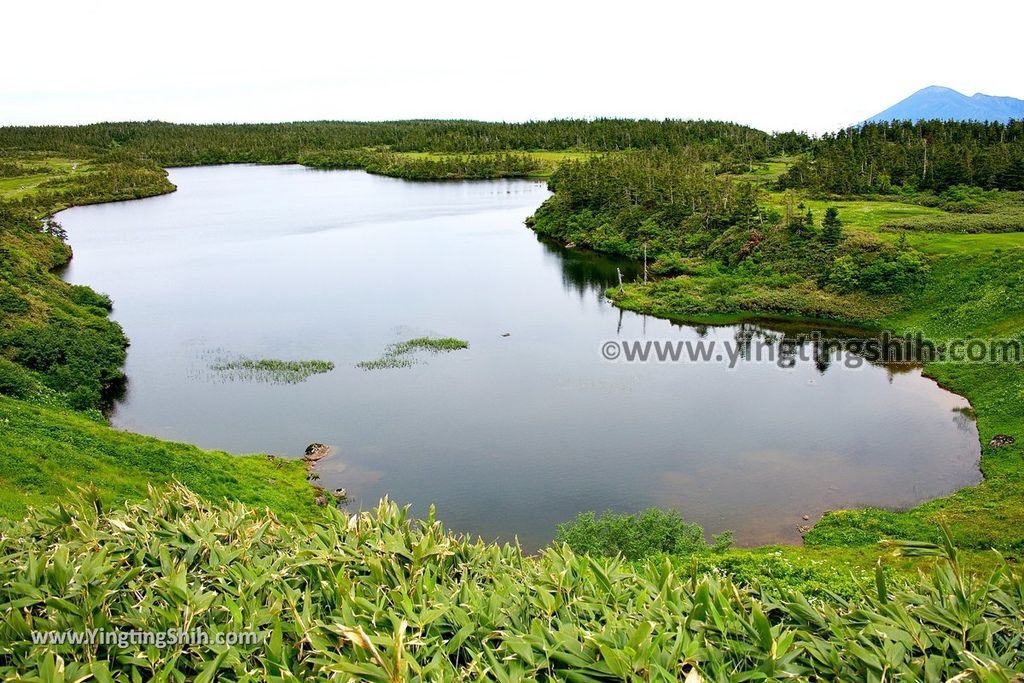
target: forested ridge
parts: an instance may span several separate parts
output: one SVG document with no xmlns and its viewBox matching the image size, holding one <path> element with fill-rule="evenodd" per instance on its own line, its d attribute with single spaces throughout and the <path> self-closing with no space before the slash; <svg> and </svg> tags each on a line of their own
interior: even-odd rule
<svg viewBox="0 0 1024 683">
<path fill-rule="evenodd" d="M 940 191 L 958 185 L 1024 190 L 1024 122 L 995 123 L 934 121 L 871 123 L 815 137 L 795 132 L 770 134 L 737 124 L 709 121 L 594 119 L 538 122 L 512 123 L 433 120 L 381 122 L 305 122 L 270 124 L 175 124 L 155 121 L 93 124 L 77 126 L 0 127 L 0 148 L 6 156 L 27 151 L 121 162 L 147 160 L 166 166 L 224 163 L 301 163 L 332 168 L 369 167 L 377 172 L 417 179 L 433 177 L 484 177 L 528 175 L 535 170 L 516 152 L 578 150 L 598 153 L 649 150 L 694 156 L 714 165 L 715 171 L 739 173 L 772 156 L 792 158 L 791 168 L 778 180 L 778 187 L 841 194 L 886 194 L 902 188 Z M 387 153 L 426 152 L 457 157 L 462 163 L 432 168 L 422 160 L 387 157 Z M 490 168 L 476 167 L 472 155 L 490 155 Z M 17 165 L 6 161 L 1 171 L 7 176 L 17 171 Z M 410 162 L 420 165 L 408 171 Z"/>
<path fill-rule="evenodd" d="M 0 148 L 9 154 L 15 151 L 42 151 L 72 156 L 105 154 L 149 158 L 163 165 L 245 162 L 272 163 L 296 162 L 304 155 L 366 149 L 449 154 L 471 154 L 539 150 L 582 150 L 601 152 L 656 148 L 670 152 L 699 150 L 704 159 L 736 164 L 749 163 L 772 156 L 804 154 L 780 182 L 783 187 L 799 187 L 838 193 L 883 193 L 911 183 L 915 188 L 941 190 L 960 183 L 988 188 L 1024 189 L 1024 122 L 997 123 L 935 121 L 871 123 L 816 137 L 794 132 L 770 134 L 737 124 L 705 121 L 598 119 L 516 123 L 432 120 L 383 122 L 305 122 L 270 124 L 176 124 L 161 122 L 104 123 L 76 126 L 0 127 Z"/>
<path fill-rule="evenodd" d="M 0 149 L 90 154 L 124 150 L 170 165 L 239 162 L 280 163 L 297 161 L 302 154 L 313 152 L 324 154 L 337 150 L 385 148 L 398 152 L 475 153 L 514 151 L 577 149 L 602 152 L 654 147 L 675 150 L 699 146 L 713 159 L 726 154 L 757 160 L 776 152 L 784 141 L 795 146 L 803 143 L 803 136 L 774 137 L 755 129 L 731 123 L 703 121 L 599 119 L 517 123 L 496 123 L 469 121 L 305 122 L 275 124 L 174 124 L 161 122 L 107 123 L 76 126 L 0 127 Z"/>
<path fill-rule="evenodd" d="M 880 227 L 888 231 L 1011 232 L 1024 226 L 1024 195 L 1014 194 L 1024 186 L 1024 124 L 935 122 L 871 124 L 814 139 L 788 139 L 790 150 L 803 151 L 788 158 L 785 170 L 773 178 L 748 172 L 732 158 L 713 163 L 697 148 L 669 152 L 661 149 L 633 150 L 562 163 L 548 182 L 554 193 L 530 221 L 536 231 L 565 242 L 638 259 L 647 254 L 655 275 L 712 275 L 723 294 L 739 285 L 730 275 L 769 284 L 776 293 L 789 292 L 768 307 L 779 312 L 848 317 L 852 303 L 836 301 L 832 295 L 906 296 L 922 286 L 928 268 L 927 259 L 903 238 L 895 240 L 879 231 L 844 228 L 844 219 L 858 218 L 831 206 L 811 206 L 856 197 L 898 202 L 907 218 L 887 219 Z M 726 303 L 714 295 L 704 302 L 685 297 L 676 298 L 677 313 L 711 312 Z M 765 310 L 766 297 L 756 296 L 748 302 L 728 301 L 727 306 Z M 890 303 L 876 297 L 873 313 L 857 302 L 857 316 L 882 314 Z"/>
</svg>

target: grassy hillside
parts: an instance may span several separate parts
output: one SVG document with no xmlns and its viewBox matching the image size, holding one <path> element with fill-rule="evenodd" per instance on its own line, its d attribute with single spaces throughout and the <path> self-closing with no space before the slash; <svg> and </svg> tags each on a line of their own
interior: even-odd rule
<svg viewBox="0 0 1024 683">
<path fill-rule="evenodd" d="M 0 517 L 21 518 L 29 505 L 47 509 L 80 487 L 91 488 L 106 505 L 146 497 L 148 486 L 180 482 L 212 501 L 233 499 L 306 518 L 316 515 L 312 491 L 306 480 L 306 469 L 303 461 L 259 455 L 241 457 L 119 431 L 75 411 L 41 406 L 0 396 L 0 451 Z"/>
</svg>

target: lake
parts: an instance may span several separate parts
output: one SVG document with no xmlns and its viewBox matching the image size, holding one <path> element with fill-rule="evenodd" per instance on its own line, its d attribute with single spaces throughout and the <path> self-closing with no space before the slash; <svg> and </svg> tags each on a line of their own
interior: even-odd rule
<svg viewBox="0 0 1024 683">
<path fill-rule="evenodd" d="M 964 399 L 940 388 L 914 367 L 820 367 L 809 358 L 784 369 L 773 363 L 609 362 L 601 356 L 606 341 L 656 340 L 729 342 L 748 333 L 778 334 L 771 325 L 686 327 L 616 309 L 603 295 L 621 266 L 627 279 L 640 276 L 637 266 L 544 243 L 523 222 L 549 195 L 545 183 L 527 180 L 415 183 L 352 171 L 318 171 L 296 166 L 238 166 L 171 169 L 176 193 L 143 200 L 73 208 L 59 214 L 76 254 L 64 277 L 108 293 L 129 339 L 126 391 L 111 408 L 111 422 L 119 428 L 236 453 L 264 452 L 299 457 L 310 442 L 330 443 L 335 451 L 318 465 L 321 486 L 348 489 L 350 510 L 372 506 L 384 494 L 423 513 L 431 502 L 449 528 L 491 539 L 518 539 L 530 551 L 552 539 L 556 524 L 587 510 L 634 511 L 652 506 L 675 508 L 711 532 L 733 529 L 740 543 L 799 542 L 803 514 L 814 520 L 825 510 L 853 506 L 904 507 L 980 480 L 978 434 Z M 336 369 L 293 385 L 250 381 L 214 370 L 218 363 L 242 357 L 332 361 Z M 470 348 L 445 354 L 419 354 L 411 367 L 364 371 L 355 364 L 380 357 L 390 344 L 425 335 L 464 338 Z"/>
</svg>

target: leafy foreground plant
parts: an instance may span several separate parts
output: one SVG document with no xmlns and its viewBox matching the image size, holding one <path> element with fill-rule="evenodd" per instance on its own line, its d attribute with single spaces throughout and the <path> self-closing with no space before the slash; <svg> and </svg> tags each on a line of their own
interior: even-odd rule
<svg viewBox="0 0 1024 683">
<path fill-rule="evenodd" d="M 909 588 L 889 589 L 883 577 L 853 600 L 817 601 L 792 592 L 769 593 L 710 574 L 679 574 L 665 557 L 634 564 L 576 554 L 564 545 L 527 558 L 515 547 L 470 542 L 447 532 L 431 515 L 420 522 L 386 499 L 374 511 L 351 516 L 329 509 L 322 524 L 293 524 L 237 503 L 213 507 L 182 487 L 151 493 L 148 502 L 108 511 L 89 501 L 33 512 L 23 521 L 2 523 L 0 534 L 0 676 L 26 680 L 277 680 L 399 681 L 418 680 L 724 681 L 778 679 L 864 681 L 1013 680 L 1022 669 L 1024 582 L 1004 564 L 987 581 L 962 574 L 953 549 L 946 549 L 947 562 Z M 259 630 L 263 639 L 256 645 L 144 646 L 32 644 L 32 632 L 200 629 L 212 634 Z M 934 546 L 914 543 L 913 552 L 943 552 Z"/>
<path fill-rule="evenodd" d="M 425 351 L 434 354 L 464 349 L 468 348 L 468 342 L 450 337 L 438 338 L 421 337 L 389 345 L 381 358 L 369 361 L 361 361 L 355 366 L 365 370 L 389 369 L 394 368 L 410 367 L 417 361 L 411 355 L 418 351 Z"/>
<path fill-rule="evenodd" d="M 273 359 L 258 359 L 242 358 L 237 360 L 221 361 L 209 366 L 223 378 L 233 381 L 250 381 L 280 384 L 292 384 L 301 383 L 313 375 L 331 372 L 335 367 L 333 362 L 320 360 L 288 361 Z"/>
</svg>

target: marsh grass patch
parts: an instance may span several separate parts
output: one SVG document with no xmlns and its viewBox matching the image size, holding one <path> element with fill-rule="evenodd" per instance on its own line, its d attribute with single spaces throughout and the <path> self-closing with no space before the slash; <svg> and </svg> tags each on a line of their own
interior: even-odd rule
<svg viewBox="0 0 1024 683">
<path fill-rule="evenodd" d="M 410 367 L 419 361 L 414 357 L 417 352 L 426 352 L 434 355 L 468 348 L 468 342 L 452 337 L 435 338 L 423 336 L 389 345 L 381 357 L 377 359 L 358 362 L 355 367 L 365 370 L 372 370 L 389 369 Z"/>
<path fill-rule="evenodd" d="M 297 384 L 305 381 L 313 375 L 331 372 L 335 367 L 333 362 L 321 360 L 298 360 L 260 359 L 244 357 L 234 359 L 224 359 L 215 361 L 209 365 L 209 369 L 222 381 L 257 382 L 275 384 Z"/>
</svg>

